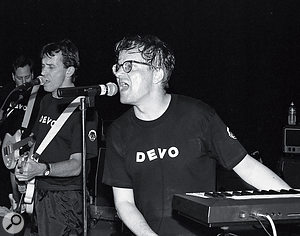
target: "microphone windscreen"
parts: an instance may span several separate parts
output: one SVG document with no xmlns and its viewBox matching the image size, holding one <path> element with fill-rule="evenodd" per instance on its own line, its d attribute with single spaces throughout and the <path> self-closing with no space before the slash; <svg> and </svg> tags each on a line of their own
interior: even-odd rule
<svg viewBox="0 0 300 236">
<path fill-rule="evenodd" d="M 113 95 L 117 94 L 118 90 L 118 87 L 115 83 L 109 82 L 106 84 L 107 88 L 107 96 L 115 96 Z"/>
</svg>

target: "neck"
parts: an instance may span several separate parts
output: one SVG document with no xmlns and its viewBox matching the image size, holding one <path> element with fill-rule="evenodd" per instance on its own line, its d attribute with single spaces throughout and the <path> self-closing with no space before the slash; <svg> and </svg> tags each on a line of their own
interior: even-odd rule
<svg viewBox="0 0 300 236">
<path fill-rule="evenodd" d="M 148 103 L 142 105 L 138 105 L 134 106 L 134 110 L 136 117 L 142 120 L 149 121 L 154 120 L 162 116 L 167 109 L 170 103 L 171 98 L 170 94 L 165 93 L 163 94 L 150 99 Z"/>
</svg>

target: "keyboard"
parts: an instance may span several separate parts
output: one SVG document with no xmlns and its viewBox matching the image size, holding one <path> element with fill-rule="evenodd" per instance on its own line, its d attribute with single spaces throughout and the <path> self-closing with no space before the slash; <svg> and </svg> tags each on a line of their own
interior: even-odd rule
<svg viewBox="0 0 300 236">
<path fill-rule="evenodd" d="M 209 227 L 234 224 L 257 223 L 258 214 L 269 215 L 275 222 L 300 222 L 300 190 L 292 189 L 291 190 L 269 191 L 259 191 L 253 190 L 233 191 L 211 192 L 200 192 L 180 194 L 174 195 L 172 204 L 173 210 L 177 211 L 178 213 L 194 220 Z"/>
</svg>

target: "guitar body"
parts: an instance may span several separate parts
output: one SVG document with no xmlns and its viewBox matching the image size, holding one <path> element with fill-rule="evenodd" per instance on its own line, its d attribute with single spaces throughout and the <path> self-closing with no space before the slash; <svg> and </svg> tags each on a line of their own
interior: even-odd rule
<svg viewBox="0 0 300 236">
<path fill-rule="evenodd" d="M 6 133 L 3 140 L 2 149 L 2 155 L 3 161 L 5 165 L 8 169 L 13 169 L 16 165 L 17 162 L 20 155 L 20 150 L 18 149 L 14 149 L 13 145 L 21 140 L 21 134 L 22 136 L 21 130 L 17 130 L 15 134 L 13 136 L 8 133 Z"/>
<path fill-rule="evenodd" d="M 22 132 L 19 128 L 16 132 L 12 137 L 8 132 L 4 137 L 1 150 L 4 164 L 8 169 L 12 169 L 16 168 L 17 163 L 19 168 L 23 169 L 24 165 L 28 159 L 28 158 L 32 158 L 32 154 L 33 150 L 34 140 L 32 136 L 30 136 L 22 140 L 21 141 Z M 39 89 L 39 85 L 35 85 L 32 89 L 30 97 L 28 101 L 26 110 L 23 118 L 22 127 L 27 128 L 28 126 L 35 101 L 38 89 Z M 27 213 L 33 213 L 33 199 L 34 185 L 35 179 L 28 181 L 26 191 L 26 196 L 23 198 L 26 198 L 25 204 L 25 208 Z M 29 152 L 20 155 L 20 150 L 26 145 L 31 147 Z M 20 203 L 24 201 L 23 199 Z"/>
<path fill-rule="evenodd" d="M 26 186 L 26 190 L 24 198 L 25 207 L 26 211 L 28 214 L 32 214 L 33 213 L 34 203 L 33 199 L 35 188 L 35 178 L 34 178 L 29 181 L 27 181 Z M 30 158 L 34 160 L 34 161 L 38 161 L 39 160 L 35 160 L 32 156 L 33 156 L 33 150 L 34 148 L 32 147 L 28 155 L 27 159 Z"/>
<path fill-rule="evenodd" d="M 3 161 L 5 165 L 8 169 L 18 168 L 22 170 L 28 158 L 32 158 L 34 141 L 32 136 L 26 138 L 22 140 L 21 139 L 22 134 L 21 130 L 17 130 L 13 136 L 8 133 L 6 133 L 3 140 L 2 149 L 2 153 Z M 33 198 L 35 183 L 35 178 L 26 183 L 26 191 L 24 199 L 23 199 L 25 207 L 25 211 L 30 214 L 33 212 Z M 29 152 L 23 153 L 25 154 L 20 155 L 20 151 L 25 145 L 29 145 L 31 147 Z"/>
<path fill-rule="evenodd" d="M 26 190 L 24 189 L 22 193 L 23 194 L 22 205 L 22 209 L 25 208 L 25 210 L 28 214 L 32 214 L 33 212 L 34 204 L 33 197 L 35 189 L 35 178 L 34 178 L 29 181 L 25 181 L 26 186 Z M 20 173 L 23 172 L 24 165 L 25 165 L 28 159 L 28 158 L 32 158 L 32 151 L 30 151 L 26 156 L 22 156 L 16 167 L 16 168 L 20 169 Z M 30 149 L 33 150 L 33 149 L 34 148 Z"/>
<path fill-rule="evenodd" d="M 14 169 L 17 163 L 20 158 L 20 150 L 26 145 L 32 146 L 34 142 L 34 140 L 32 136 L 30 136 L 22 140 L 21 141 L 22 132 L 19 128 L 13 136 L 8 133 L 6 133 L 3 140 L 2 149 L 1 149 L 3 161 L 5 165 L 8 169 Z"/>
<path fill-rule="evenodd" d="M 31 179 L 33 180 L 28 181 L 25 195 L 24 200 L 24 201 L 26 204 L 26 212 L 28 213 L 32 213 L 33 209 L 33 203 L 34 203 L 33 199 L 35 188 L 35 178 Z"/>
</svg>

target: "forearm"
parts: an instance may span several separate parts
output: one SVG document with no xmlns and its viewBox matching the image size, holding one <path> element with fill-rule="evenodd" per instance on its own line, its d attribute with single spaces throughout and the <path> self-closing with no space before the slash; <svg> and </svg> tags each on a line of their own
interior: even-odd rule
<svg viewBox="0 0 300 236">
<path fill-rule="evenodd" d="M 50 165 L 50 172 L 49 176 L 58 177 L 63 177 L 78 176 L 81 172 L 81 165 L 82 167 L 81 158 L 81 153 L 76 153 L 71 155 L 69 160 L 53 163 L 49 163 Z M 16 177 L 20 181 L 27 181 L 37 176 L 44 176 L 44 175 L 46 168 L 46 164 L 44 163 L 40 163 L 33 160 L 29 159 L 25 164 L 22 170 L 18 167 L 16 167 L 15 172 Z"/>
<path fill-rule="evenodd" d="M 268 190 L 272 189 L 275 190 L 286 189 L 290 189 L 291 187 L 283 180 L 271 170 L 270 169 L 254 159 L 250 156 L 248 155 L 244 158 L 244 160 L 235 167 L 233 169 L 243 180 L 257 189 L 264 190 Z"/>
<path fill-rule="evenodd" d="M 54 163 L 50 163 L 51 168 L 50 175 L 50 176 L 61 177 L 77 176 L 78 175 L 81 173 L 81 164 L 78 160 L 72 159 L 68 159 L 70 160 Z"/>
<path fill-rule="evenodd" d="M 153 236 L 157 235 L 150 227 L 140 212 L 136 207 L 135 205 L 129 202 L 124 202 L 116 204 L 116 209 L 118 213 L 119 216 L 124 223 L 135 235 L 142 236 Z"/>
</svg>

